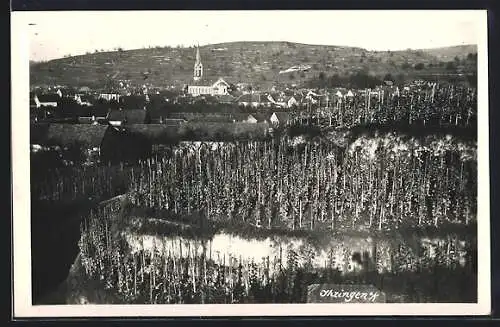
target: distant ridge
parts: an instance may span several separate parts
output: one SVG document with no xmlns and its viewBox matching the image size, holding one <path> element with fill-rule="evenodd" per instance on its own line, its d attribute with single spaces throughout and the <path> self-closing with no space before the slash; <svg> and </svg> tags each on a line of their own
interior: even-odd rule
<svg viewBox="0 0 500 327">
<path fill-rule="evenodd" d="M 204 67 L 204 76 L 208 81 L 222 77 L 232 83 L 243 82 L 266 85 L 277 82 L 299 83 L 322 72 L 327 75 L 340 74 L 348 74 L 362 69 L 374 75 L 397 74 L 404 73 L 401 68 L 404 63 L 411 66 L 420 63 L 438 67 L 439 61 L 450 61 L 457 57 L 461 59 L 466 58 L 468 54 L 477 52 L 477 45 L 464 45 L 431 49 L 394 51 L 371 51 L 357 47 L 302 44 L 282 41 L 273 42 L 263 41 L 238 41 L 200 46 L 201 57 Z M 194 47 L 152 47 L 140 49 L 88 53 L 83 55 L 62 58 L 39 63 L 30 62 L 30 77 L 32 85 L 49 84 L 60 84 L 74 86 L 86 85 L 96 87 L 108 85 L 111 81 L 128 80 L 138 84 L 147 83 L 160 86 L 189 83 L 192 78 L 194 59 Z M 280 76 L 279 72 L 298 65 L 312 66 L 305 72 L 294 72 Z"/>
</svg>

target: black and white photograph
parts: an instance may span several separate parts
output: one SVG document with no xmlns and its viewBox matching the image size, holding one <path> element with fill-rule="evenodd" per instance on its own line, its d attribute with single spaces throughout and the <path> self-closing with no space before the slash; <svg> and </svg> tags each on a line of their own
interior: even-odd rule
<svg viewBox="0 0 500 327">
<path fill-rule="evenodd" d="M 160 315 L 165 316 L 431 314 L 490 314 L 490 271 L 487 38 L 486 11 L 291 10 L 287 11 L 174 11 L 18 12 L 12 14 L 13 130 L 14 312 L 22 316 Z"/>
</svg>

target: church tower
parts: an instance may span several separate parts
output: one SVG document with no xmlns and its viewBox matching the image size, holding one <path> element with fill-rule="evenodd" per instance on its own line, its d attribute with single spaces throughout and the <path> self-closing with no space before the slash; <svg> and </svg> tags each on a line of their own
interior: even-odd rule
<svg viewBox="0 0 500 327">
<path fill-rule="evenodd" d="M 196 50 L 196 60 L 194 66 L 194 72 L 193 77 L 194 81 L 198 81 L 202 79 L 203 73 L 203 66 L 201 60 L 199 49 L 199 45 Z"/>
</svg>

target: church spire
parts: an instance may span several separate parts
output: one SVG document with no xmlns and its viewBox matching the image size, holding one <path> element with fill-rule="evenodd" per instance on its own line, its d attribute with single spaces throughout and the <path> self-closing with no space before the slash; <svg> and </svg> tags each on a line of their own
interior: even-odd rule
<svg viewBox="0 0 500 327">
<path fill-rule="evenodd" d="M 194 72 L 193 77 L 194 81 L 200 81 L 203 75 L 203 67 L 199 50 L 199 46 L 198 44 L 196 51 L 196 58 L 194 66 Z"/>
<path fill-rule="evenodd" d="M 197 64 L 201 64 L 201 58 L 199 50 L 199 44 L 196 51 L 196 60 L 195 65 Z"/>
</svg>

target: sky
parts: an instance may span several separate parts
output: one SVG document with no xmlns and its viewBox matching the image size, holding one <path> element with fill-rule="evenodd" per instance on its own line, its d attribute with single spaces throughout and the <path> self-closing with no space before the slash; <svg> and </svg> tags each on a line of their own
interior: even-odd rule
<svg viewBox="0 0 500 327">
<path fill-rule="evenodd" d="M 323 11 L 133 11 L 79 12 L 17 12 L 12 14 L 23 15 L 23 27 L 29 39 L 30 59 L 35 61 L 55 59 L 68 55 L 78 55 L 98 49 L 109 50 L 120 47 L 126 50 L 152 46 L 191 46 L 197 44 L 202 45 L 235 41 L 285 41 L 312 44 L 362 47 L 369 50 L 393 50 L 430 48 L 466 44 L 477 44 L 482 25 L 479 25 L 482 13 L 478 11 L 380 11 Z"/>
</svg>

